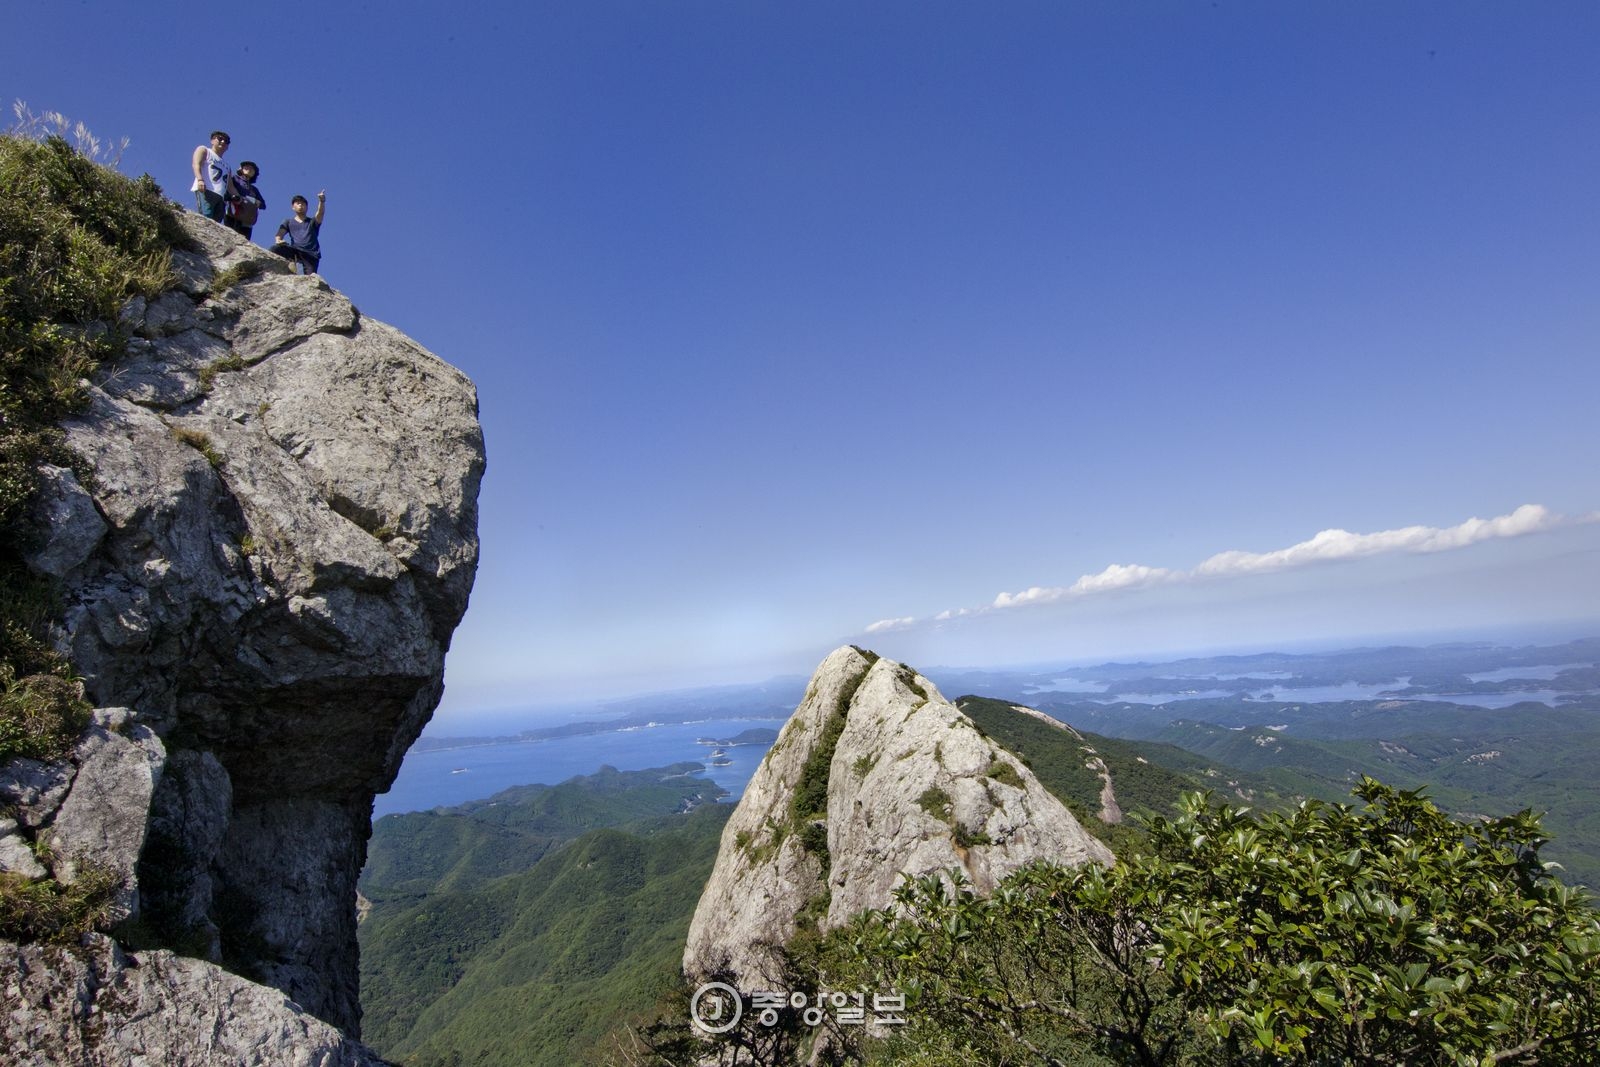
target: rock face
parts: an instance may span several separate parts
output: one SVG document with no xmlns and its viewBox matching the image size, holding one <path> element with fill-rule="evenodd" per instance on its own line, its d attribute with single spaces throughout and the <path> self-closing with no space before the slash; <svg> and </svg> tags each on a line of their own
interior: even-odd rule
<svg viewBox="0 0 1600 1067">
<path fill-rule="evenodd" d="M 683 968 L 690 977 L 730 976 L 745 990 L 784 988 L 780 949 L 804 922 L 825 930 L 842 925 L 861 910 L 888 906 L 902 877 L 956 868 L 981 890 L 989 890 L 1007 873 L 1036 859 L 1071 864 L 1093 861 L 1110 864 L 1114 858 L 1016 758 L 987 738 L 925 678 L 905 666 L 849 646 L 829 655 L 810 682 L 805 698 L 758 770 L 725 829 L 717 861 L 690 927 Z"/>
<path fill-rule="evenodd" d="M 230 981 L 212 963 L 281 991 L 307 1012 L 354 1035 L 360 1033 L 354 885 L 364 859 L 374 792 L 386 789 L 441 696 L 444 654 L 467 603 L 477 559 L 476 499 L 485 459 L 475 391 L 467 378 L 398 332 L 366 317 L 316 276 L 290 276 L 284 261 L 193 214 L 183 220 L 200 251 L 174 253 L 181 283 L 158 299 L 129 301 L 120 324 L 132 337 L 126 358 L 96 377 L 88 409 L 64 424 L 68 446 L 95 474 L 86 484 L 65 467 L 51 470 L 37 517 L 49 532 L 26 562 L 59 580 L 66 611 L 57 639 L 84 677 L 87 696 L 104 709 L 70 761 L 50 766 L 22 760 L 0 769 L 0 802 L 13 818 L 2 840 L 51 846 L 52 875 L 69 882 L 82 861 L 128 874 L 118 918 L 137 919 L 148 937 L 212 962 L 166 960 L 158 971 L 191 974 L 193 987 L 220 990 Z M 95 963 L 101 988 L 122 987 Z M 272 1056 L 246 1062 L 302 1062 Z"/>
<path fill-rule="evenodd" d="M 76 772 L 70 789 L 42 837 L 48 847 L 57 879 L 68 884 L 76 880 L 86 866 L 93 864 L 116 871 L 123 882 L 107 921 L 122 922 L 138 913 L 137 864 L 146 839 L 147 813 L 167 756 L 161 741 L 147 726 L 130 723 L 128 709 L 101 709 L 79 742 L 74 755 Z"/>
<path fill-rule="evenodd" d="M 280 992 L 240 978 L 213 965 L 158 950 L 129 957 L 104 935 L 92 935 L 81 948 L 0 943 L 0 981 L 8 1007 L 4 1062 L 19 1067 L 58 1067 L 67 1063 L 87 1067 L 218 1067 L 222 1065 L 256 1065 L 276 1067 L 385 1067 L 386 1063 L 333 1027 L 302 1010 Z"/>
</svg>

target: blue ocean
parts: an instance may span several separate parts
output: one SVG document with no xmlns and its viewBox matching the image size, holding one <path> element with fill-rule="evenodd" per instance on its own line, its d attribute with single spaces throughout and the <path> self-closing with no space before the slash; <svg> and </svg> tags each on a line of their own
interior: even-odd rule
<svg viewBox="0 0 1600 1067">
<path fill-rule="evenodd" d="M 750 728 L 780 729 L 785 720 L 764 718 L 644 725 L 579 736 L 409 752 L 391 789 L 375 798 L 373 817 L 454 805 L 485 798 L 508 787 L 537 783 L 554 784 L 578 775 L 592 774 L 605 764 L 621 770 L 634 770 L 686 761 L 706 763 L 706 776 L 730 792 L 729 801 L 737 800 L 770 746 L 766 744 L 726 747 L 727 766 L 710 766 L 712 746 L 696 743 L 701 737 L 731 737 Z"/>
</svg>

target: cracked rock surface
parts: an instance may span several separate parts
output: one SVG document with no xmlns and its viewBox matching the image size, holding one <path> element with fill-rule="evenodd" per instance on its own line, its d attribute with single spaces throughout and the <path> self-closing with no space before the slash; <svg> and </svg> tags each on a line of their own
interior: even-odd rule
<svg viewBox="0 0 1600 1067">
<path fill-rule="evenodd" d="M 263 983 L 303 1015 L 282 1024 L 305 1034 L 317 1019 L 359 1036 L 355 882 L 365 858 L 373 794 L 386 788 L 441 697 L 444 653 L 467 604 L 477 560 L 477 494 L 486 459 L 471 381 L 395 329 L 365 317 L 317 276 L 291 276 L 284 261 L 194 214 L 182 215 L 197 250 L 174 253 L 180 284 L 155 300 L 131 299 L 120 316 L 129 351 L 92 380 L 88 407 L 63 424 L 67 445 L 93 477 L 52 469 L 37 507 L 49 534 L 26 562 L 59 581 L 64 614 L 57 636 L 101 712 L 71 759 L 52 766 L 22 759 L 0 769 L 0 802 L 11 807 L 1 840 L 8 863 L 27 864 L 19 848 L 41 853 L 61 881 L 87 861 L 128 874 L 116 916 L 195 959 L 140 953 L 139 979 L 112 955 L 77 958 L 104 994 L 133 988 L 156 998 L 155 973 L 213 998 L 225 1017 L 240 996 L 230 983 Z M 236 1062 L 340 1064 L 366 1062 L 317 1052 Z M 30 1025 L 60 1030 L 81 1000 L 57 999 L 53 1023 L 34 1011 Z M 148 1063 L 213 1063 L 200 1053 Z M 152 1018 L 186 1019 L 176 1005 Z"/>
<path fill-rule="evenodd" d="M 105 935 L 90 935 L 82 946 L 24 945 L 0 941 L 0 989 L 10 1010 L 0 1018 L 0 1036 L 5 1040 L 3 1062 L 21 1067 L 130 1067 L 218 1067 L 222 1065 L 265 1067 L 387 1067 L 386 1061 L 273 990 L 207 964 L 162 950 L 126 953 Z"/>
</svg>

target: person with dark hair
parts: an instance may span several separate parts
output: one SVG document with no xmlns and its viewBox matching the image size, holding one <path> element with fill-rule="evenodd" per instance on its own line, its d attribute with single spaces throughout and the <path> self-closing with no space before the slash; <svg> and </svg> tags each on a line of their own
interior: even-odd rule
<svg viewBox="0 0 1600 1067">
<path fill-rule="evenodd" d="M 192 168 L 194 175 L 192 190 L 195 194 L 197 211 L 205 217 L 220 223 L 224 222 L 226 201 L 232 193 L 232 170 L 221 160 L 232 140 L 225 131 L 212 131 L 209 145 L 198 145 L 192 156 Z"/>
<path fill-rule="evenodd" d="M 277 231 L 272 251 L 300 265 L 304 274 L 316 274 L 320 260 L 319 233 L 325 210 L 325 190 L 317 193 L 318 205 L 315 215 L 307 218 L 308 203 L 305 197 L 297 195 L 292 198 L 291 204 L 293 216 L 281 223 Z"/>
<path fill-rule="evenodd" d="M 228 204 L 228 212 L 225 221 L 228 226 L 248 239 L 252 238 L 253 224 L 257 221 L 259 211 L 267 206 L 264 198 L 254 183 L 260 171 L 256 163 L 249 160 L 241 162 L 234 174 L 233 183 L 236 195 Z"/>
</svg>

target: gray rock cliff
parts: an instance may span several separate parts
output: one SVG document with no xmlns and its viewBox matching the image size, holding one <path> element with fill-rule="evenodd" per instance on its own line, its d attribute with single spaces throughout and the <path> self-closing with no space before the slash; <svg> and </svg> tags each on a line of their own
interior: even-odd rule
<svg viewBox="0 0 1600 1067">
<path fill-rule="evenodd" d="M 958 868 L 982 892 L 990 889 L 1009 872 L 1036 860 L 1113 863 L 1113 857 L 1017 758 L 986 737 L 924 677 L 903 665 L 848 646 L 831 653 L 814 674 L 804 699 L 754 776 L 723 833 L 718 858 L 691 923 L 684 960 L 684 972 L 694 978 L 732 974 L 744 989 L 782 989 L 781 949 L 804 921 L 824 930 L 842 925 L 862 910 L 888 906 L 902 877 Z"/>
<path fill-rule="evenodd" d="M 173 254 L 182 283 L 156 300 L 132 299 L 120 315 L 129 352 L 92 382 L 90 407 L 64 424 L 68 446 L 94 474 L 85 482 L 65 468 L 52 469 L 38 514 L 49 533 L 26 562 L 59 582 L 65 611 L 58 635 L 100 711 L 71 760 L 55 765 L 17 759 L 0 774 L 0 865 L 40 853 L 57 879 L 70 882 L 83 862 L 111 868 L 125 878 L 113 918 L 190 957 L 117 956 L 107 950 L 88 962 L 96 988 L 152 999 L 141 1010 L 174 1026 L 190 1024 L 183 988 L 204 989 L 225 1016 L 260 989 L 262 1012 L 284 1000 L 355 1037 L 360 1032 L 354 884 L 364 861 L 373 795 L 386 788 L 441 697 L 444 654 L 466 606 L 477 561 L 476 498 L 485 460 L 475 391 L 466 377 L 390 327 L 365 317 L 318 277 L 289 275 L 283 260 L 194 215 L 183 223 L 200 250 Z M 9 971 L 33 949 L 10 947 L 0 961 L 7 1001 L 33 986 Z M 357 1063 L 288 1049 L 237 1062 Z M 155 975 L 179 975 L 171 1004 L 162 1007 Z M 0 1042 L 11 1048 L 23 1035 L 0 1011 Z M 149 1054 L 148 1062 L 234 1062 Z M 33 1004 L 31 1027 L 67 1025 L 44 1022 Z"/>
<path fill-rule="evenodd" d="M 10 1008 L 5 1024 L 6 1044 L 0 1062 L 25 1067 L 229 1067 L 385 1067 L 386 1062 L 324 1021 L 309 1014 L 278 991 L 245 980 L 214 965 L 163 950 L 148 950 L 130 956 L 105 935 L 90 935 L 84 945 L 70 949 L 49 945 L 0 943 L 0 991 Z"/>
</svg>

